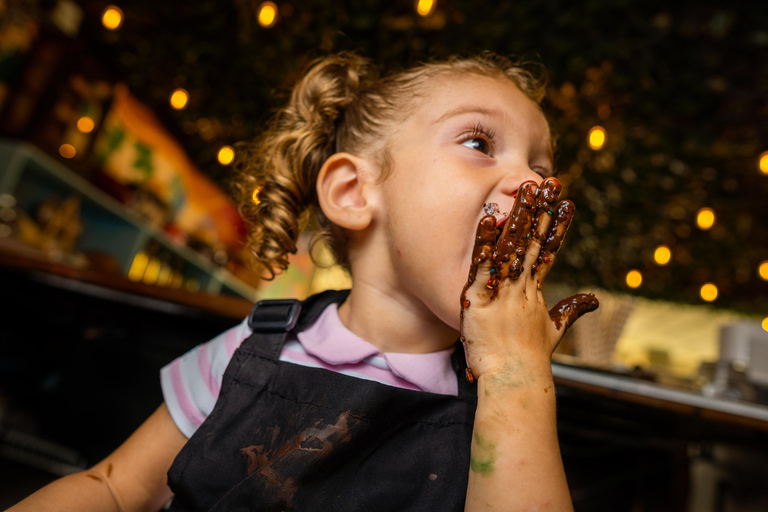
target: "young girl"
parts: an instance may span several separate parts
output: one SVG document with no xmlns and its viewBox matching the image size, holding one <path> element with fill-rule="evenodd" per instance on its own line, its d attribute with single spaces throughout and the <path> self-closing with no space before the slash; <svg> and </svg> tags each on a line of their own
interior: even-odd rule
<svg viewBox="0 0 768 512">
<path fill-rule="evenodd" d="M 161 372 L 165 403 L 115 452 L 90 470 L 60 479 L 18 505 L 14 510 L 158 510 L 174 493 L 173 510 L 572 510 L 556 434 L 555 393 L 549 359 L 567 327 L 582 314 L 598 307 L 591 295 L 571 296 L 548 311 L 540 289 L 575 211 L 571 201 L 557 202 L 561 186 L 554 177 L 550 132 L 539 106 L 544 85 L 522 67 L 493 54 L 428 63 L 379 79 L 369 62 L 353 53 L 320 58 L 311 65 L 248 159 L 241 185 L 254 256 L 272 272 L 284 270 L 307 217 L 313 214 L 336 259 L 352 273 L 351 291 L 322 293 L 304 301 L 260 302 L 244 323 L 175 361 Z M 258 186 L 258 205 L 250 198 Z"/>
</svg>

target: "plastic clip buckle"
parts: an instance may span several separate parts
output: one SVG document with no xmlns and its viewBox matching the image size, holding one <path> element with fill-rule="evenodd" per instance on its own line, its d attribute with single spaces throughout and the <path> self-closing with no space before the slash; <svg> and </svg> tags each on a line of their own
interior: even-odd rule
<svg viewBox="0 0 768 512">
<path fill-rule="evenodd" d="M 248 319 L 248 324 L 252 331 L 257 332 L 286 332 L 290 331 L 295 327 L 298 320 L 301 307 L 300 301 L 293 299 L 280 299 L 278 300 L 265 300 L 257 302 L 252 309 Z"/>
</svg>

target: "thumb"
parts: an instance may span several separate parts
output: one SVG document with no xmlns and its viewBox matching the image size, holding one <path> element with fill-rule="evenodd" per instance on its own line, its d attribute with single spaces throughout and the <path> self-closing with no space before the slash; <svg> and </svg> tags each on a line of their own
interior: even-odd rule
<svg viewBox="0 0 768 512">
<path fill-rule="evenodd" d="M 599 307 L 599 303 L 596 297 L 591 294 L 576 294 L 562 300 L 549 310 L 549 315 L 555 327 L 561 335 L 580 317 L 584 314 L 595 310 Z"/>
</svg>

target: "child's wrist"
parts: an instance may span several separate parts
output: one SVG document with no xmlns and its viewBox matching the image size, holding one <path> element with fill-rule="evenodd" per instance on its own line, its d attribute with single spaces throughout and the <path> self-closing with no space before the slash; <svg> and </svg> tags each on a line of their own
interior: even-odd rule
<svg viewBox="0 0 768 512">
<path fill-rule="evenodd" d="M 504 385 L 514 387 L 520 387 L 537 382 L 552 382 L 551 356 L 547 354 L 514 354 L 508 354 L 501 357 L 486 356 L 479 368 L 472 368 L 479 381 L 481 379 L 488 383 L 494 385 Z"/>
</svg>

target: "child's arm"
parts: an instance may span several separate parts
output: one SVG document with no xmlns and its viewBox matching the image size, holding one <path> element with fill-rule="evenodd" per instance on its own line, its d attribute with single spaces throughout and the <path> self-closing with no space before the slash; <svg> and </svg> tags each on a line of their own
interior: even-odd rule
<svg viewBox="0 0 768 512">
<path fill-rule="evenodd" d="M 478 228 L 469 280 L 462 297 L 462 337 L 472 375 L 477 379 L 478 402 L 473 435 L 466 510 L 538 510 L 573 511 L 557 439 L 555 397 L 550 358 L 565 331 L 580 315 L 598 308 L 597 300 L 591 295 L 576 295 L 562 301 L 548 311 L 539 285 L 550 268 L 575 211 L 572 202 L 565 201 L 554 207 L 561 189 L 558 181 L 550 177 L 538 187 L 532 181 L 521 185 L 512 213 L 497 241 L 496 220 L 492 215 L 483 218 Z"/>
<path fill-rule="evenodd" d="M 64 477 L 48 485 L 10 509 L 9 512 L 44 511 L 75 511 L 79 512 L 98 511 L 121 511 L 120 505 L 127 511 L 158 511 L 172 495 L 167 485 L 167 472 L 176 456 L 187 441 L 172 419 L 164 403 L 114 452 L 89 470 Z"/>
</svg>

